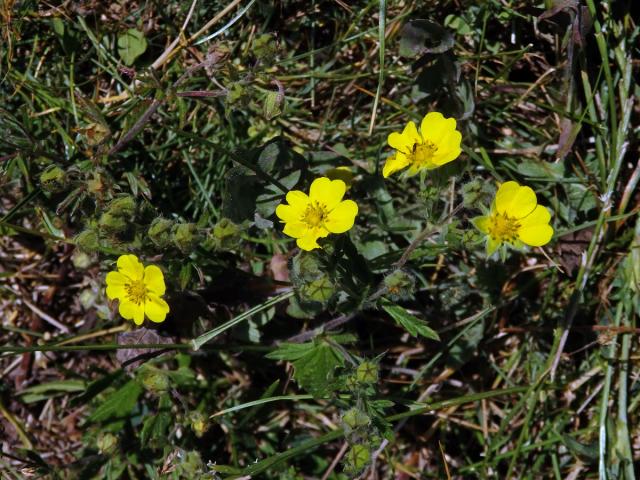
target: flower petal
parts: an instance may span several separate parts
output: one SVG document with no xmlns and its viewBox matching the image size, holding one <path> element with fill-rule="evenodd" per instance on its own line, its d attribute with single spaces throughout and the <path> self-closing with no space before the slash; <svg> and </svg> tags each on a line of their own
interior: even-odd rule
<svg viewBox="0 0 640 480">
<path fill-rule="evenodd" d="M 550 211 L 545 207 L 541 205 L 537 205 L 533 211 L 528 215 L 519 221 L 521 227 L 530 227 L 536 225 L 547 224 L 550 222 L 551 216 Z"/>
<path fill-rule="evenodd" d="M 299 221 L 303 216 L 306 208 L 306 204 L 303 208 L 302 204 L 298 203 L 299 204 L 293 205 L 281 204 L 276 207 L 276 216 L 284 222 L 290 222 Z"/>
<path fill-rule="evenodd" d="M 144 274 L 144 268 L 142 263 L 138 259 L 135 255 L 130 254 L 126 254 L 119 257 L 117 261 L 118 271 L 123 274 L 132 280 L 139 280 L 143 278 Z"/>
<path fill-rule="evenodd" d="M 321 248 L 317 243 L 317 237 L 312 234 L 308 234 L 307 236 L 297 239 L 296 243 L 299 248 L 306 251 L 310 251 L 316 248 Z"/>
<path fill-rule="evenodd" d="M 144 312 L 151 321 L 157 323 L 163 322 L 165 320 L 166 316 L 170 310 L 169 306 L 165 300 L 156 295 L 152 294 L 148 294 L 144 306 Z"/>
<path fill-rule="evenodd" d="M 388 137 L 388 142 L 389 146 L 405 154 L 411 153 L 412 147 L 416 144 L 422 144 L 422 139 L 418 133 L 416 125 L 413 121 L 409 121 L 405 127 L 402 133 L 392 132 Z"/>
<path fill-rule="evenodd" d="M 453 118 L 445 118 L 440 112 L 429 112 L 423 119 L 421 123 L 421 133 L 423 140 L 431 142 L 440 148 L 447 135 L 456 129 L 456 120 Z"/>
<path fill-rule="evenodd" d="M 308 224 L 301 222 L 287 222 L 283 230 L 284 234 L 294 238 L 300 238 L 306 235 L 309 229 Z"/>
<path fill-rule="evenodd" d="M 308 195 L 301 191 L 297 190 L 290 190 L 286 195 L 286 200 L 291 206 L 299 208 L 304 210 L 310 201 Z"/>
<path fill-rule="evenodd" d="M 110 271 L 107 275 L 105 280 L 107 285 L 106 290 L 107 297 L 111 300 L 118 298 L 124 298 L 126 294 L 125 286 L 130 282 L 129 278 L 119 272 L 115 271 Z"/>
<path fill-rule="evenodd" d="M 346 184 L 341 180 L 333 180 L 333 181 L 326 177 L 321 177 L 314 180 L 310 188 L 309 198 L 312 202 L 316 202 L 325 206 L 329 210 L 330 210 L 340 203 L 346 191 Z"/>
<path fill-rule="evenodd" d="M 454 149 L 441 152 L 439 151 L 433 156 L 432 160 L 433 164 L 437 167 L 444 165 L 454 160 L 459 157 L 462 151 L 459 147 L 458 149 Z"/>
<path fill-rule="evenodd" d="M 154 265 L 150 265 L 144 268 L 144 283 L 147 289 L 158 295 L 164 295 L 166 288 L 164 279 L 163 274 L 159 267 Z"/>
<path fill-rule="evenodd" d="M 141 325 L 144 320 L 144 304 L 138 304 L 128 301 L 120 301 L 119 308 L 119 312 L 121 316 L 125 319 L 129 320 L 133 320 L 137 325 Z"/>
<path fill-rule="evenodd" d="M 509 181 L 502 184 L 499 188 L 495 198 L 495 205 L 498 212 L 509 216 L 513 218 L 521 219 L 532 213 L 537 204 L 536 194 L 530 187 L 524 186 L 520 186 L 517 182 Z"/>
<path fill-rule="evenodd" d="M 518 232 L 518 237 L 522 242 L 531 246 L 542 246 L 548 243 L 551 239 L 554 232 L 552 227 L 547 224 L 539 224 L 520 228 Z"/>
<path fill-rule="evenodd" d="M 461 153 L 460 145 L 462 136 L 460 132 L 456 130 L 446 133 L 438 147 L 438 149 L 435 153 L 432 160 L 435 165 L 440 166 L 456 159 Z"/>
<path fill-rule="evenodd" d="M 349 200 L 344 200 L 340 204 L 330 211 L 324 223 L 324 225 L 330 233 L 344 233 L 353 227 L 355 219 L 358 212 L 358 207 L 355 201 Z"/>
<path fill-rule="evenodd" d="M 383 168 L 383 177 L 388 178 L 389 176 L 397 171 L 401 170 L 408 166 L 411 163 L 408 157 L 402 153 L 398 152 L 387 159 Z"/>
</svg>

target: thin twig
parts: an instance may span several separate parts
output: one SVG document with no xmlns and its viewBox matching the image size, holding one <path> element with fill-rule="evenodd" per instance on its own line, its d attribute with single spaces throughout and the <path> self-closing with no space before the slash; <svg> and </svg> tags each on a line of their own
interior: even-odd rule
<svg viewBox="0 0 640 480">
<path fill-rule="evenodd" d="M 348 442 L 344 442 L 341 448 L 337 454 L 328 468 L 323 475 L 321 480 L 326 480 L 329 476 L 334 470 L 339 462 L 346 452 L 349 446 Z"/>
<path fill-rule="evenodd" d="M 197 0 L 193 0 L 190 8 L 186 18 L 178 34 L 174 40 L 160 56 L 155 60 L 151 66 L 152 69 L 157 69 L 164 64 L 167 58 L 171 55 L 181 38 L 183 38 L 184 33 L 194 11 L 195 7 L 197 3 Z"/>
</svg>

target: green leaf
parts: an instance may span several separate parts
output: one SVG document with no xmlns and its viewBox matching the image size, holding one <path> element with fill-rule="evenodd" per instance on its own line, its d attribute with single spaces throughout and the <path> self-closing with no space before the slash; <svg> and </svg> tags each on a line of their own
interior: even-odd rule
<svg viewBox="0 0 640 480">
<path fill-rule="evenodd" d="M 144 389 L 134 379 L 130 380 L 118 390 L 111 394 L 93 413 L 88 419 L 88 422 L 98 422 L 113 418 L 123 417 L 129 414 L 136 405 L 138 398 Z"/>
<path fill-rule="evenodd" d="M 443 53 L 451 49 L 454 44 L 454 39 L 451 31 L 443 27 L 437 23 L 428 20 L 419 19 L 408 22 L 403 28 L 400 35 L 400 55 L 407 57 L 418 57 L 428 53 L 437 54 Z"/>
<path fill-rule="evenodd" d="M 584 445 L 571 436 L 563 433 L 562 438 L 562 443 L 572 452 L 578 456 L 583 460 L 592 461 L 598 458 L 598 453 L 597 444 L 598 443 L 594 442 L 588 445 Z"/>
<path fill-rule="evenodd" d="M 143 33 L 135 29 L 130 29 L 119 35 L 117 40 L 118 50 L 118 54 L 126 65 L 129 66 L 133 65 L 136 59 L 146 51 L 147 43 Z"/>
<path fill-rule="evenodd" d="M 315 340 L 317 341 L 301 344 L 284 343 L 276 350 L 268 354 L 267 358 L 290 361 L 294 367 L 294 378 L 300 386 L 317 398 L 325 396 L 332 390 L 331 384 L 334 377 L 335 368 L 344 365 L 344 358 L 326 340 Z"/>
<path fill-rule="evenodd" d="M 391 303 L 387 303 L 381 307 L 401 326 L 414 337 L 420 335 L 427 338 L 439 341 L 440 339 L 437 333 L 427 325 L 425 321 L 418 318 L 409 313 L 402 307 Z"/>
<path fill-rule="evenodd" d="M 54 381 L 33 386 L 25 389 L 19 393 L 24 403 L 32 403 L 46 399 L 60 394 L 84 391 L 86 388 L 86 383 L 81 380 L 61 380 L 59 381 Z"/>
<path fill-rule="evenodd" d="M 169 395 L 166 394 L 161 396 L 159 400 L 158 411 L 155 415 L 150 415 L 144 420 L 142 430 L 141 429 L 140 441 L 143 448 L 149 443 L 153 446 L 162 446 L 166 441 L 166 431 L 172 420 L 171 411 L 172 403 Z"/>
</svg>

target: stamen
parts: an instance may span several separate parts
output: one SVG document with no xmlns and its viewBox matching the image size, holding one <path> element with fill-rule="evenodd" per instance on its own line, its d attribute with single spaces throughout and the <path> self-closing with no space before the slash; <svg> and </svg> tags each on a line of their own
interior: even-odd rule
<svg viewBox="0 0 640 480">
<path fill-rule="evenodd" d="M 517 219 L 510 217 L 506 214 L 502 214 L 495 212 L 489 219 L 488 231 L 489 235 L 493 240 L 497 241 L 515 243 L 518 238 L 518 231 L 520 227 L 520 224 Z"/>
<path fill-rule="evenodd" d="M 310 226 L 315 227 L 321 226 L 324 222 L 328 212 L 327 211 L 326 205 L 318 202 L 308 204 L 302 219 L 302 220 Z"/>
<path fill-rule="evenodd" d="M 147 290 L 146 286 L 143 280 L 132 281 L 132 282 L 125 285 L 125 291 L 126 289 L 128 299 L 135 304 L 140 305 L 145 301 Z"/>
<path fill-rule="evenodd" d="M 417 143 L 413 145 L 412 150 L 412 156 L 415 163 L 419 165 L 423 165 L 431 163 L 433 157 L 439 148 L 433 143 L 427 140 L 420 144 Z"/>
</svg>

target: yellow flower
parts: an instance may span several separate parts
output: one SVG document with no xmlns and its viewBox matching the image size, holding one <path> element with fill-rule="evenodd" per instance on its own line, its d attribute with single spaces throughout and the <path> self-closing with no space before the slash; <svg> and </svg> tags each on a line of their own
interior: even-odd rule
<svg viewBox="0 0 640 480">
<path fill-rule="evenodd" d="M 500 186 L 491 207 L 490 215 L 473 218 L 473 223 L 480 231 L 487 235 L 487 255 L 491 255 L 502 243 L 507 243 L 517 248 L 522 248 L 524 244 L 531 246 L 541 246 L 547 244 L 553 235 L 553 229 L 549 224 L 551 216 L 547 208 L 537 204 L 536 193 L 529 187 L 520 185 L 514 181 L 508 181 Z"/>
<path fill-rule="evenodd" d="M 409 175 L 414 175 L 423 169 L 434 169 L 454 160 L 460 155 L 461 151 L 460 145 L 462 136 L 460 132 L 456 130 L 456 120 L 452 118 L 445 118 L 440 112 L 430 112 L 422 120 L 419 134 L 415 123 L 411 121 L 407 124 L 402 133 L 392 132 L 388 137 L 388 145 L 397 150 L 395 154 L 388 158 L 383 169 L 383 176 L 386 178 L 397 171 L 410 167 L 408 171 Z"/>
<path fill-rule="evenodd" d="M 313 181 L 308 195 L 301 191 L 294 190 L 287 193 L 286 198 L 288 204 L 279 204 L 276 210 L 276 214 L 285 224 L 283 232 L 290 237 L 296 238 L 298 247 L 308 251 L 318 248 L 317 239 L 326 237 L 331 233 L 344 233 L 353 227 L 358 210 L 357 204 L 351 200 L 342 200 L 346 190 L 345 182 L 341 180 L 331 180 L 325 176 Z"/>
<path fill-rule="evenodd" d="M 118 271 L 112 271 L 107 274 L 106 279 L 107 286 L 106 291 L 107 296 L 110 300 L 119 299 L 119 312 L 122 317 L 128 320 L 133 320 L 138 326 L 143 323 L 145 315 L 153 322 L 163 322 L 169 310 L 169 306 L 162 297 L 166 289 L 162 271 L 155 265 L 144 266 L 135 255 L 128 254 L 120 256 L 117 261 Z"/>
</svg>

